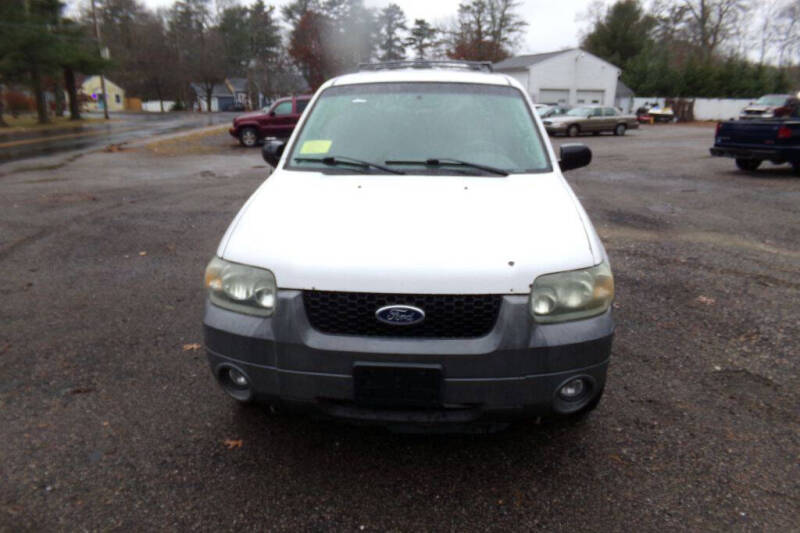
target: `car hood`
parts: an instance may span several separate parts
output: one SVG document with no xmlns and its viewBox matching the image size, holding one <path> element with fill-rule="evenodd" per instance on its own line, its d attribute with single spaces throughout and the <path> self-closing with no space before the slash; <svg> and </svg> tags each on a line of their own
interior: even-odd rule
<svg viewBox="0 0 800 533">
<path fill-rule="evenodd" d="M 592 248 L 589 235 L 596 235 L 570 188 L 557 173 L 496 177 L 359 175 L 324 174 L 279 170 L 252 195 L 229 228 L 217 254 L 230 261 L 269 269 L 274 273 L 280 288 L 362 292 L 465 294 L 528 294 L 533 279 L 541 274 L 583 268 L 597 263 L 600 251 Z"/>
<path fill-rule="evenodd" d="M 752 106 L 748 106 L 743 110 L 747 111 L 756 112 L 766 112 L 771 110 L 775 108 L 773 106 L 755 105 L 750 105 Z"/>
<path fill-rule="evenodd" d="M 247 119 L 261 117 L 265 115 L 265 113 L 258 111 L 247 113 L 237 116 L 234 121 L 238 121 L 243 119 Z"/>
</svg>

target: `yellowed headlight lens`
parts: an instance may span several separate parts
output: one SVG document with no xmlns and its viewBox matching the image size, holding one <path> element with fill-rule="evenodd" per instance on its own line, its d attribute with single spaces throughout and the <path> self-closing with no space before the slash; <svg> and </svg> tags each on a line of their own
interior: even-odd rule
<svg viewBox="0 0 800 533">
<path fill-rule="evenodd" d="M 268 270 L 226 261 L 216 256 L 207 266 L 205 274 L 205 286 L 208 291 L 211 302 L 217 306 L 242 313 L 263 316 L 269 316 L 273 313 L 277 300 L 277 287 L 274 275 Z"/>
<path fill-rule="evenodd" d="M 531 314 L 537 322 L 550 323 L 581 319 L 601 314 L 609 308 L 614 297 L 614 281 L 609 265 L 605 262 L 590 268 L 539 276 L 534 282 L 530 299 Z"/>
</svg>

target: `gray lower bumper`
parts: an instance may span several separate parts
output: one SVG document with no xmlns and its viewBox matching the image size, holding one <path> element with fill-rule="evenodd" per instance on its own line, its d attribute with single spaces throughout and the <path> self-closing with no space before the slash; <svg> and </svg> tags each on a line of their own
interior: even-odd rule
<svg viewBox="0 0 800 533">
<path fill-rule="evenodd" d="M 207 303 L 204 322 L 206 348 L 211 368 L 217 377 L 226 366 L 236 368 L 249 378 L 256 398 L 266 401 L 309 407 L 321 413 L 344 418 L 393 422 L 469 421 L 531 415 L 565 414 L 577 410 L 603 390 L 614 326 L 610 312 L 590 319 L 553 325 L 537 325 L 529 318 L 527 296 L 505 296 L 497 323 L 488 335 L 475 339 L 395 339 L 343 336 L 323 334 L 310 327 L 304 310 L 301 291 L 280 291 L 276 316 L 266 319 L 234 313 Z M 442 409 L 409 411 L 365 409 L 354 403 L 354 365 L 364 364 L 435 365 L 443 370 Z M 591 384 L 591 393 L 580 404 L 564 402 L 556 392 L 567 381 L 580 375 Z"/>
</svg>

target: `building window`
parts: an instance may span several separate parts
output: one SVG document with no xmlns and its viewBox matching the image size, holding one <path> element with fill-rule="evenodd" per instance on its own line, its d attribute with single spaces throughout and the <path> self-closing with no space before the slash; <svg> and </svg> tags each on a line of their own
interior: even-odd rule
<svg viewBox="0 0 800 533">
<path fill-rule="evenodd" d="M 115 94 L 115 101 L 117 104 L 121 103 L 121 99 L 119 94 Z"/>
</svg>

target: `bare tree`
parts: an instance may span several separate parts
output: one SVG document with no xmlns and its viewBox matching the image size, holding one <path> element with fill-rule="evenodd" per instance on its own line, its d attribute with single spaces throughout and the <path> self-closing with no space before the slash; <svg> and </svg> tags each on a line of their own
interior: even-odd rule
<svg viewBox="0 0 800 533">
<path fill-rule="evenodd" d="M 203 32 L 196 43 L 197 47 L 191 61 L 190 67 L 203 91 L 207 106 L 207 111 L 211 112 L 214 87 L 223 82 L 226 75 L 226 67 L 224 57 L 224 46 L 220 35 L 216 28 L 210 28 Z"/>
<path fill-rule="evenodd" d="M 676 7 L 683 8 L 682 12 L 684 16 L 683 24 L 689 41 L 694 44 L 705 59 L 709 59 L 739 31 L 745 15 L 752 5 L 749 0 L 680 0 Z"/>
<path fill-rule="evenodd" d="M 448 54 L 452 59 L 464 59 L 496 62 L 507 58 L 510 54 L 527 24 L 516 11 L 520 4 L 519 0 L 472 0 L 462 2 L 459 6 L 457 26 L 451 33 Z"/>
<path fill-rule="evenodd" d="M 800 0 L 790 0 L 782 5 L 779 11 L 776 25 L 778 66 L 784 66 L 794 64 L 793 60 L 798 53 L 798 48 L 800 48 Z"/>
</svg>

